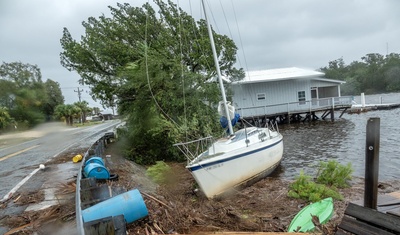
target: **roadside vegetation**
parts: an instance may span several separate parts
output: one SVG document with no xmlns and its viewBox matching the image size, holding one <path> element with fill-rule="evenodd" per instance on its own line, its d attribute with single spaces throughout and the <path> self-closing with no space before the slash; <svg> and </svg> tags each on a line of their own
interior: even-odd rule
<svg viewBox="0 0 400 235">
<path fill-rule="evenodd" d="M 40 123 L 57 120 L 65 121 L 66 125 L 72 125 L 76 119 L 79 123 L 86 122 L 86 116 L 96 110 L 89 107 L 87 101 L 76 102 L 73 104 L 64 104 L 64 100 L 59 83 L 51 79 L 43 81 L 40 69 L 37 65 L 25 64 L 21 62 L 13 62 L 9 63 L 3 62 L 0 66 L 0 133 L 11 131 L 28 129 Z"/>
<path fill-rule="evenodd" d="M 50 119 L 54 111 L 55 106 L 64 102 L 64 100 L 58 83 L 50 79 L 43 82 L 40 69 L 37 65 L 26 64 L 19 62 L 15 62 L 7 63 L 3 62 L 0 66 L 0 131 L 11 130 L 20 127 L 30 127 L 46 120 Z"/>
</svg>

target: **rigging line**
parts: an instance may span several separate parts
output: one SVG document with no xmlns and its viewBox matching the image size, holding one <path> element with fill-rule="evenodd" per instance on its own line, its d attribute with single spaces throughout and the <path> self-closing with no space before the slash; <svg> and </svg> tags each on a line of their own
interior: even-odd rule
<svg viewBox="0 0 400 235">
<path fill-rule="evenodd" d="M 192 2 L 193 1 L 189 0 L 189 4 L 190 14 L 192 16 L 193 20 L 191 25 L 192 27 L 192 32 L 194 36 L 195 40 L 191 40 L 188 44 L 195 42 L 198 47 L 199 53 L 200 54 L 199 63 L 201 65 L 201 69 L 204 65 L 206 71 L 212 71 L 213 69 L 212 70 L 213 65 L 210 64 L 207 59 L 203 59 L 204 63 L 200 60 L 202 58 L 201 57 L 206 58 L 207 58 L 205 49 L 204 48 L 200 42 L 203 41 L 200 39 L 204 38 L 208 39 L 208 36 L 204 36 L 201 34 L 200 27 L 200 23 L 197 27 L 196 21 L 193 16 Z M 200 10 L 200 19 L 204 18 L 203 13 L 204 12 Z M 199 7 L 201 10 L 202 6 L 201 1 L 199 1 Z M 209 74 L 205 72 L 206 76 Z M 192 72 L 196 73 L 196 70 Z M 210 72 L 211 76 L 212 72 Z"/>
<path fill-rule="evenodd" d="M 231 4 L 235 20 L 237 32 L 239 37 L 240 47 L 241 45 L 244 60 L 245 68 L 245 76 L 248 76 L 250 80 L 250 75 L 248 71 L 249 71 L 244 48 L 242 38 L 240 33 L 240 29 L 239 29 L 237 17 L 234 5 L 232 1 L 231 0 Z M 230 28 L 225 12 L 224 7 L 221 1 L 222 0 L 218 1 L 220 2 L 221 7 L 230 36 L 232 39 L 233 41 L 233 35 Z M 253 94 L 250 90 L 247 90 L 248 95 L 253 106 L 255 105 Z M 240 67 L 243 67 L 239 56 L 236 56 L 237 59 Z M 245 89 L 243 89 L 243 85 L 242 85 L 239 80 L 239 86 L 242 91 L 245 91 Z"/>
<path fill-rule="evenodd" d="M 211 17 L 213 20 L 216 31 L 220 34 L 221 34 L 221 31 L 220 31 L 216 22 L 217 22 L 215 18 L 211 7 L 209 2 L 206 0 L 205 1 L 205 2 L 208 7 L 208 11 L 210 12 L 211 16 Z"/>
<path fill-rule="evenodd" d="M 233 11 L 236 24 L 236 26 L 238 33 L 240 45 L 242 49 L 242 52 L 245 65 L 245 79 L 247 75 L 248 77 L 248 79 L 251 80 L 250 74 L 249 72 L 248 65 L 246 57 L 242 39 L 239 28 L 238 23 L 236 12 L 233 2 L 232 0 L 231 3 Z M 251 102 L 254 107 L 255 103 L 253 99 L 253 93 L 248 90 L 248 95 L 250 98 Z M 243 85 L 242 85 L 239 80 L 239 85 L 243 92 Z M 239 59 L 239 63 L 240 65 L 240 61 Z M 242 67 L 241 64 L 240 66 Z"/>
<path fill-rule="evenodd" d="M 228 22 L 224 8 L 221 0 L 219 0 L 220 4 L 224 17 L 227 27 L 229 34 L 232 40 L 234 39 L 232 38 L 234 38 L 232 33 L 231 30 L 231 29 Z M 242 67 L 240 57 L 236 56 L 237 59 L 239 63 L 239 66 Z"/>
<path fill-rule="evenodd" d="M 148 48 L 147 44 L 148 32 L 149 14 L 146 14 L 146 18 L 145 37 L 145 43 L 144 41 L 145 47 L 145 62 L 146 76 L 148 85 L 152 98 L 159 109 L 169 120 L 179 128 L 180 126 L 164 111 L 156 99 L 152 90 L 150 82 L 150 79 L 148 67 Z M 149 0 L 147 2 L 149 5 Z"/>
<path fill-rule="evenodd" d="M 188 139 L 187 126 L 187 119 L 186 104 L 185 87 L 183 63 L 184 59 L 183 58 L 182 37 L 182 21 L 180 13 L 180 9 L 179 0 L 177 0 L 178 13 L 179 21 L 179 42 L 181 62 L 181 73 L 182 91 L 183 98 L 184 114 L 184 120 L 185 132 L 185 136 L 186 140 Z"/>
<path fill-rule="evenodd" d="M 195 38 L 194 42 L 196 43 L 199 48 L 200 52 L 200 54 L 205 56 L 205 51 L 202 46 L 199 42 L 201 38 L 201 33 L 199 36 L 197 33 L 197 27 L 195 19 L 193 18 L 192 30 Z M 212 67 L 208 62 L 207 60 L 203 60 L 205 61 L 205 66 L 207 67 L 208 71 L 211 71 L 211 67 Z M 189 0 L 189 4 L 191 16 L 193 16 L 192 5 L 191 6 L 191 1 Z M 202 14 L 202 11 L 199 12 Z M 201 8 L 201 3 L 200 6 Z M 200 17 L 202 17 L 201 15 Z"/>
<path fill-rule="evenodd" d="M 241 46 L 244 60 L 245 68 L 245 76 L 250 76 L 248 72 L 248 66 L 246 58 L 243 44 L 239 28 L 238 23 L 237 17 L 234 5 L 232 1 L 231 2 L 231 3 L 234 15 L 236 26 L 239 38 L 240 46 Z M 233 41 L 233 35 L 230 28 L 225 12 L 224 7 L 221 1 L 222 0 L 218 1 L 220 2 L 221 8 L 227 25 L 228 31 Z M 250 98 L 250 100 L 254 107 L 254 103 L 253 94 L 248 89 L 248 95 Z M 243 67 L 239 56 L 236 56 L 237 59 L 240 67 Z M 243 91 L 243 85 L 239 82 L 240 89 Z"/>
<path fill-rule="evenodd" d="M 237 17 L 234 5 L 232 1 L 231 2 L 231 3 L 234 15 L 236 26 L 238 33 L 240 45 L 242 49 L 242 52 L 245 64 L 246 70 L 247 71 L 249 71 L 247 61 L 246 59 L 245 52 L 241 36 L 239 28 L 238 23 Z"/>
</svg>

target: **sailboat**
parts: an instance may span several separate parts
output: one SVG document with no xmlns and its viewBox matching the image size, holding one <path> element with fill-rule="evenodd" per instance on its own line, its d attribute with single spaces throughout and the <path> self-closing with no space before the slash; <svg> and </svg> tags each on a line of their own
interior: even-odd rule
<svg viewBox="0 0 400 235">
<path fill-rule="evenodd" d="M 184 153 L 188 159 L 187 169 L 190 170 L 201 190 L 210 199 L 262 177 L 266 176 L 273 172 L 280 163 L 283 155 L 283 138 L 278 130 L 277 125 L 262 128 L 256 127 L 249 127 L 233 132 L 232 122 L 237 118 L 234 111 L 234 106 L 230 105 L 226 98 L 225 92 L 212 32 L 203 0 L 202 4 L 206 22 L 218 78 L 219 85 L 223 101 L 220 102 L 218 109 L 219 113 L 227 119 L 232 121 L 227 121 L 229 132 L 229 136 L 218 140 L 212 143 L 213 137 L 208 137 L 189 142 L 174 144 Z M 193 148 L 189 147 L 191 145 L 197 145 Z"/>
</svg>

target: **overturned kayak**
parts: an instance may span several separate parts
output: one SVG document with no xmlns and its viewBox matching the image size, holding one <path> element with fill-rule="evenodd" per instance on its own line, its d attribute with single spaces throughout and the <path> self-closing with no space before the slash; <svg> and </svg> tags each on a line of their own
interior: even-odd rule
<svg viewBox="0 0 400 235">
<path fill-rule="evenodd" d="M 329 221 L 333 214 L 333 199 L 330 197 L 317 202 L 313 203 L 303 208 L 294 218 L 289 226 L 288 232 L 309 232 L 314 230 L 315 226 L 312 220 L 312 216 L 318 216 L 320 224 L 324 224 Z"/>
</svg>

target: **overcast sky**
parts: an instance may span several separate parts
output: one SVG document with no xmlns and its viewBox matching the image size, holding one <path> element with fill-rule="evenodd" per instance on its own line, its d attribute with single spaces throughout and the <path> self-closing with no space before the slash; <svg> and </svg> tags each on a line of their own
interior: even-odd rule
<svg viewBox="0 0 400 235">
<path fill-rule="evenodd" d="M 291 67 L 298 67 L 316 69 L 327 66 L 328 62 L 342 57 L 347 64 L 357 60 L 368 53 L 400 53 L 400 0 L 241 0 L 210 0 L 214 21 L 212 23 L 218 32 L 232 37 L 239 48 L 240 65 L 246 69 L 251 70 Z M 49 78 L 60 83 L 67 104 L 78 101 L 77 91 L 79 75 L 68 71 L 60 65 L 59 55 L 62 50 L 60 43 L 63 27 L 67 27 L 73 37 L 77 40 L 85 33 L 81 23 L 91 16 L 97 17 L 103 14 L 109 16 L 109 5 L 116 7 L 117 0 L 0 0 L 0 62 L 13 62 L 18 61 L 39 66 L 44 81 Z M 201 16 L 199 0 L 184 0 L 176 1 L 184 10 L 197 18 Z M 87 93 L 88 87 L 80 87 L 83 99 L 89 102 L 91 106 L 97 106 Z M 130 0 L 131 6 L 142 6 L 145 0 Z"/>
</svg>

